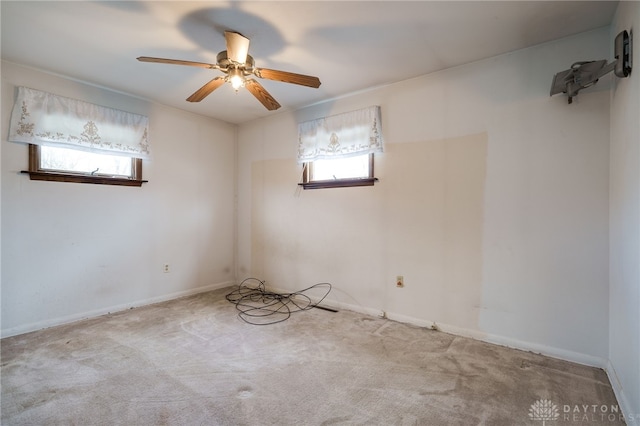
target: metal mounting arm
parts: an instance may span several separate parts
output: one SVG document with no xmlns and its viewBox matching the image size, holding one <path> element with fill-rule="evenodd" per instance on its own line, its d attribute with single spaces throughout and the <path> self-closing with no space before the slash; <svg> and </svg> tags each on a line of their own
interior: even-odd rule
<svg viewBox="0 0 640 426">
<path fill-rule="evenodd" d="M 568 103 L 572 104 L 572 98 L 577 95 L 580 90 L 591 86 L 597 83 L 599 78 L 613 71 L 616 76 L 622 78 L 628 77 L 631 72 L 631 40 L 626 30 L 617 35 L 615 41 L 615 60 L 608 64 L 606 60 L 575 62 L 570 69 L 557 73 L 554 77 L 552 84 L 550 95 L 552 96 L 558 93 L 566 93 L 568 96 Z"/>
</svg>

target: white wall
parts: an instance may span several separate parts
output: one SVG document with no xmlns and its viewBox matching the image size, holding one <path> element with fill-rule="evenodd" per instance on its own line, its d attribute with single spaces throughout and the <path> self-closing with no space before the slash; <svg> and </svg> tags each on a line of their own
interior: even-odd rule
<svg viewBox="0 0 640 426">
<path fill-rule="evenodd" d="M 235 126 L 19 66 L 2 62 L 2 215 L 2 335 L 6 336 L 72 320 L 160 300 L 234 282 L 235 168 Z M 140 188 L 53 182 L 30 181 L 28 176 L 19 172 L 28 168 L 27 146 L 6 141 L 15 88 L 18 84 L 102 105 L 147 115 L 150 119 L 151 160 L 143 162 L 143 178 L 149 181 Z M 162 273 L 164 263 L 170 264 L 170 273 Z"/>
<path fill-rule="evenodd" d="M 610 58 L 610 31 L 605 28 L 292 112 L 285 112 L 241 126 L 238 135 L 238 278 L 259 277 L 275 288 L 297 290 L 322 281 L 332 282 L 331 303 L 425 325 L 435 323 L 442 329 L 603 367 L 608 356 L 608 296 L 609 78 L 603 78 L 596 86 L 581 93 L 570 106 L 564 96 L 548 96 L 553 74 L 581 60 Z M 386 152 L 376 158 L 376 174 L 380 181 L 373 187 L 347 188 L 299 191 L 300 167 L 295 164 L 297 122 L 368 106 L 381 105 Z M 395 275 L 404 275 L 405 288 L 395 289 Z"/>
<path fill-rule="evenodd" d="M 621 404 L 625 406 L 629 425 L 640 425 L 640 119 L 640 43 L 637 36 L 640 29 L 640 2 L 621 2 L 612 25 L 611 38 L 615 37 L 620 31 L 633 29 L 636 37 L 632 52 L 635 68 L 629 78 L 617 79 L 611 92 L 610 211 L 610 316 L 609 320 L 610 358 L 611 368 L 615 373 L 610 375 Z"/>
</svg>

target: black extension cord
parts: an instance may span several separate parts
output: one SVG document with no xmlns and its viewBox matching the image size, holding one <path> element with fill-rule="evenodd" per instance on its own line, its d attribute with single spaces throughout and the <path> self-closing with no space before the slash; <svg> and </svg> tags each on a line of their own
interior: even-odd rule
<svg viewBox="0 0 640 426">
<path fill-rule="evenodd" d="M 316 307 L 334 311 L 317 305 L 324 300 L 331 290 L 331 283 L 319 283 L 302 290 L 291 293 L 278 293 L 267 291 L 265 287 L 265 282 L 255 278 L 247 278 L 239 284 L 237 289 L 226 295 L 226 299 L 235 305 L 241 319 L 250 324 L 257 325 L 269 325 L 287 320 L 293 313 L 308 310 Z M 324 295 L 315 303 L 304 293 L 319 288 L 326 289 Z"/>
</svg>

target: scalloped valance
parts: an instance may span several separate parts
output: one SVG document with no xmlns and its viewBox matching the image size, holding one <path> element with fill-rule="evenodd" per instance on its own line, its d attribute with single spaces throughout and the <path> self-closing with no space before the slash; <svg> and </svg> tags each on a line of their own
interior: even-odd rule
<svg viewBox="0 0 640 426">
<path fill-rule="evenodd" d="M 24 87 L 19 87 L 16 101 L 13 108 L 9 131 L 8 141 L 82 149 L 96 152 L 140 158 L 149 158 L 148 125 L 148 117 L 141 115 L 105 107 Z"/>
<path fill-rule="evenodd" d="M 381 113 L 379 105 L 305 122 L 298 124 L 299 135 L 298 154 L 297 159 L 299 163 L 309 162 L 321 159 L 339 158 L 383 151 L 383 142 L 381 130 Z"/>
</svg>

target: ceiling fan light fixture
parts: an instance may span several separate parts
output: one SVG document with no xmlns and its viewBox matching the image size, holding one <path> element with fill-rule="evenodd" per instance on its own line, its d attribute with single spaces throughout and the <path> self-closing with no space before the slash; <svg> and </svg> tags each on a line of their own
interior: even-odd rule
<svg viewBox="0 0 640 426">
<path fill-rule="evenodd" d="M 256 80 L 250 77 L 251 75 L 269 80 L 295 84 L 314 88 L 318 88 L 321 84 L 318 77 L 264 68 L 256 68 L 253 57 L 248 54 L 249 39 L 238 33 L 231 31 L 225 31 L 227 49 L 218 53 L 215 64 L 153 57 L 138 57 L 138 61 L 191 66 L 221 71 L 225 75 L 216 77 L 197 90 L 185 100 L 189 102 L 199 102 L 226 83 L 230 83 L 236 92 L 241 88 L 245 88 L 270 111 L 275 110 L 282 107 L 265 88 Z"/>
<path fill-rule="evenodd" d="M 236 92 L 242 87 L 245 85 L 245 79 L 243 73 L 240 69 L 236 68 L 234 68 L 229 71 L 228 78 L 227 80 L 229 81 L 233 88 Z"/>
</svg>

